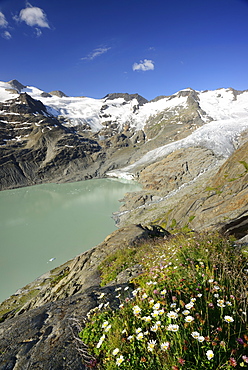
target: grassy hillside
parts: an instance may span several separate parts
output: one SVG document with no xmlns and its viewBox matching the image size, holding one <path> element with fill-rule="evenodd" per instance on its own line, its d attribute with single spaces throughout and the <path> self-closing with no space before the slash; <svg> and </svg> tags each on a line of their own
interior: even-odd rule
<svg viewBox="0 0 248 370">
<path fill-rule="evenodd" d="M 128 370 L 150 369 L 154 370 L 201 369 L 216 369 L 248 368 L 247 297 L 247 278 L 248 269 L 247 250 L 236 246 L 234 241 L 225 238 L 217 234 L 194 234 L 186 235 L 180 234 L 167 240 L 163 239 L 128 247 L 107 257 L 100 267 L 103 285 L 109 283 L 123 270 L 137 264 L 142 265 L 142 273 L 129 284 L 117 286 L 115 295 L 119 300 L 119 308 L 111 309 L 103 294 L 101 304 L 89 312 L 87 322 L 80 336 L 83 342 L 88 345 L 88 350 L 92 357 L 85 360 L 89 367 L 109 370 L 118 368 Z"/>
</svg>

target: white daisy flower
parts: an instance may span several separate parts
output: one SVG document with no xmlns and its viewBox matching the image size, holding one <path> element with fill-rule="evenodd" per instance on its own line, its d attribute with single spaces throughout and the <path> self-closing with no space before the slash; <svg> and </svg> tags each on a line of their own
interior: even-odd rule
<svg viewBox="0 0 248 370">
<path fill-rule="evenodd" d="M 210 360 L 214 357 L 214 354 L 212 350 L 208 350 L 206 353 L 206 355 L 209 361 Z"/>
<path fill-rule="evenodd" d="M 226 315 L 225 317 L 224 315 L 224 320 L 229 323 L 234 322 L 234 319 L 230 316 Z"/>
<path fill-rule="evenodd" d="M 200 333 L 196 331 L 194 332 L 192 332 L 191 335 L 194 339 L 198 339 L 200 337 Z"/>
<path fill-rule="evenodd" d="M 156 340 L 150 340 L 148 343 L 148 347 L 147 345 L 148 351 L 153 351 L 156 345 Z"/>
<path fill-rule="evenodd" d="M 178 314 L 176 312 L 172 311 L 171 310 L 168 314 L 167 312 L 167 316 L 172 319 L 174 319 L 178 318 Z"/>
<path fill-rule="evenodd" d="M 115 348 L 112 352 L 112 353 L 115 357 L 119 352 L 120 351 L 119 348 Z"/>
<path fill-rule="evenodd" d="M 193 317 L 189 315 L 190 316 L 186 316 L 185 319 L 185 321 L 189 323 L 193 321 L 195 319 Z"/>
<path fill-rule="evenodd" d="M 163 351 L 168 349 L 170 345 L 169 342 L 165 342 L 161 343 L 161 344 L 160 348 L 161 346 L 161 350 L 163 350 Z"/>
</svg>

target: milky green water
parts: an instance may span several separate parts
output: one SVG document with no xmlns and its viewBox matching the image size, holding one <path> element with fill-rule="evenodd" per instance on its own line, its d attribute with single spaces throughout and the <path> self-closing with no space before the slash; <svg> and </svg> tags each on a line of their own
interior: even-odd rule
<svg viewBox="0 0 248 370">
<path fill-rule="evenodd" d="M 134 183 L 125 183 L 109 179 L 99 179 L 66 184 L 46 184 L 12 190 L 0 191 L 0 302 L 37 277 L 103 241 L 106 236 L 116 229 L 114 221 L 111 216 L 113 212 L 118 211 L 121 204 L 119 200 L 127 192 L 139 190 L 140 186 Z M 54 261 L 48 261 L 54 257 Z"/>
</svg>

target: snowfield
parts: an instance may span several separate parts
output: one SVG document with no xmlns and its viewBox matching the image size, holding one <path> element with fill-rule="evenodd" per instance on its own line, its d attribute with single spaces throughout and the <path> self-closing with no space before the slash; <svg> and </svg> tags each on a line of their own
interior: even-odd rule
<svg viewBox="0 0 248 370">
<path fill-rule="evenodd" d="M 0 102 L 5 102 L 7 100 L 17 98 L 19 94 L 12 93 L 7 89 L 13 89 L 12 86 L 5 82 L 0 81 Z"/>
<path fill-rule="evenodd" d="M 234 150 L 237 146 L 237 140 L 239 135 L 244 131 L 248 129 L 248 91 L 238 92 L 232 89 L 221 88 L 213 91 L 196 91 L 194 95 L 198 104 L 200 109 L 206 113 L 206 115 L 200 115 L 205 124 L 201 127 L 185 138 L 157 148 L 147 153 L 137 162 L 120 170 L 108 172 L 108 175 L 113 177 L 132 178 L 132 170 L 141 164 L 150 163 L 156 159 L 167 155 L 176 149 L 193 147 L 204 147 L 210 149 L 219 157 L 228 157 Z M 97 132 L 103 128 L 105 123 L 109 121 L 114 122 L 118 125 L 120 131 L 127 122 L 134 130 L 143 129 L 148 119 L 162 112 L 170 112 L 177 116 L 179 110 L 188 106 L 187 99 L 187 92 L 195 90 L 185 89 L 180 91 L 168 97 L 163 97 L 156 101 L 150 101 L 140 106 L 136 98 L 126 101 L 121 97 L 113 99 L 104 98 L 98 99 L 83 97 L 59 97 L 54 95 L 50 97 L 44 96 L 44 91 L 32 86 L 28 86 L 20 91 L 23 93 L 26 92 L 35 99 L 39 100 L 45 105 L 48 112 L 55 116 L 63 116 L 67 121 L 69 125 L 87 125 L 92 131 Z M 13 87 L 6 82 L 0 82 L 0 102 L 6 103 L 8 99 L 18 98 L 18 94 L 13 93 Z"/>
</svg>

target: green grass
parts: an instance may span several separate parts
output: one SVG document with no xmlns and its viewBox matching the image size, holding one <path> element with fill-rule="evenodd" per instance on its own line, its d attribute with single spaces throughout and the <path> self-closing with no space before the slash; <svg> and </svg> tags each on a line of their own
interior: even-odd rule
<svg viewBox="0 0 248 370">
<path fill-rule="evenodd" d="M 128 370 L 150 369 L 155 370 L 176 370 L 181 369 L 194 370 L 217 369 L 248 368 L 247 350 L 248 346 L 247 319 L 247 256 L 231 241 L 216 234 L 186 235 L 181 234 L 168 240 L 154 241 L 132 248 L 123 253 L 123 258 L 117 255 L 105 261 L 106 269 L 102 266 L 103 277 L 108 282 L 113 276 L 113 268 L 117 274 L 120 269 L 130 267 L 134 262 L 143 265 L 143 273 L 132 281 L 134 287 L 116 288 L 116 294 L 120 302 L 119 309 L 113 310 L 103 304 L 104 309 L 94 309 L 89 313 L 87 322 L 80 336 L 83 342 L 88 346 L 90 354 L 94 356 L 94 368 L 110 370 L 118 368 Z M 108 277 L 109 266 L 111 270 Z"/>
<path fill-rule="evenodd" d="M 220 187 L 206 187 L 205 191 L 210 192 L 214 191 L 216 195 L 220 195 L 222 192 L 220 189 Z M 229 181 L 231 181 L 230 179 Z"/>
<path fill-rule="evenodd" d="M 137 263 L 136 255 L 137 251 L 137 248 L 131 247 L 127 247 L 127 248 L 119 250 L 107 257 L 99 267 L 99 270 L 101 274 L 101 286 L 105 285 L 116 278 L 119 273 L 129 267 L 131 267 Z"/>
<path fill-rule="evenodd" d="M 244 161 L 239 161 L 239 163 L 240 163 L 244 166 L 245 170 L 245 172 L 248 172 L 248 163 Z"/>
<path fill-rule="evenodd" d="M 19 297 L 15 301 L 13 296 L 12 296 L 4 302 L 3 303 L 0 308 L 0 323 L 4 321 L 6 318 L 9 312 L 18 313 L 25 304 L 33 298 L 34 298 L 39 294 L 40 290 L 38 289 L 31 289 L 21 295 L 19 299 Z"/>
<path fill-rule="evenodd" d="M 50 285 L 51 287 L 55 287 L 62 279 L 66 277 L 69 273 L 70 271 L 68 266 L 67 268 L 63 269 L 59 274 L 52 278 L 52 281 L 51 279 Z"/>
</svg>

